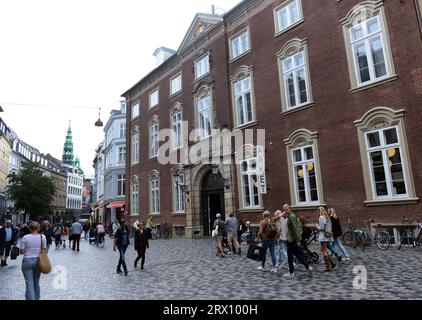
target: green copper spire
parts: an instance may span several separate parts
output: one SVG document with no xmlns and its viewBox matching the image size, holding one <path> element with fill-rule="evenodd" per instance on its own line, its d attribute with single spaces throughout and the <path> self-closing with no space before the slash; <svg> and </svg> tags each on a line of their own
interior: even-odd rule
<svg viewBox="0 0 422 320">
<path fill-rule="evenodd" d="M 72 135 L 71 126 L 70 120 L 69 123 L 69 127 L 67 132 L 66 139 L 64 145 L 62 160 L 65 163 L 72 166 L 74 165 L 73 145 Z"/>
<path fill-rule="evenodd" d="M 76 157 L 75 160 L 75 166 L 78 170 L 80 176 L 84 176 L 84 173 L 82 169 L 81 168 L 80 161 L 79 157 Z"/>
</svg>

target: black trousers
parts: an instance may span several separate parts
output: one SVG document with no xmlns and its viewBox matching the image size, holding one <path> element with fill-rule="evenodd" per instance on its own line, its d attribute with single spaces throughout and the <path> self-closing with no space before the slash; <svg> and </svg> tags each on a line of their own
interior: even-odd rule
<svg viewBox="0 0 422 320">
<path fill-rule="evenodd" d="M 75 246 L 77 251 L 81 250 L 80 249 L 80 240 L 81 236 L 80 234 L 78 235 L 73 235 L 73 241 L 72 250 L 75 250 Z"/>
<path fill-rule="evenodd" d="M 125 260 L 125 255 L 128 245 L 124 246 L 123 245 L 118 247 L 119 253 L 120 255 L 118 264 L 117 269 L 117 270 L 121 270 L 121 266 L 123 266 L 124 271 L 127 272 L 127 266 Z"/>
<path fill-rule="evenodd" d="M 144 248 L 138 248 L 137 251 L 138 256 L 137 257 L 134 263 L 134 267 L 137 268 L 137 263 L 138 265 L 139 260 L 141 260 L 141 268 L 143 268 L 145 261 L 145 259 L 146 247 Z"/>
<path fill-rule="evenodd" d="M 287 250 L 289 269 L 289 271 L 292 275 L 294 272 L 294 265 L 293 256 L 295 256 L 300 263 L 304 265 L 307 269 L 309 269 L 309 265 L 305 259 L 304 260 L 303 255 L 300 249 L 296 243 L 297 242 L 288 242 L 287 245 Z"/>
</svg>

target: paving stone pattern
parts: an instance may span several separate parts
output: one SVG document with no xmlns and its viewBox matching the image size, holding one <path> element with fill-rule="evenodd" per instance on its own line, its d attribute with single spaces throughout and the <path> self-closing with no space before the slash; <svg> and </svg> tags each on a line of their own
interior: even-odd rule
<svg viewBox="0 0 422 320">
<path fill-rule="evenodd" d="M 399 251 L 393 248 L 385 252 L 372 247 L 364 252 L 360 250 L 350 250 L 352 263 L 343 263 L 330 273 L 325 273 L 323 264 L 314 265 L 314 273 L 310 276 L 302 266 L 298 266 L 295 277 L 287 279 L 282 276 L 287 270 L 287 266 L 283 265 L 277 274 L 257 271 L 258 263 L 246 258 L 247 246 L 243 247 L 242 256 L 234 255 L 222 259 L 215 256 L 214 242 L 210 240 L 154 240 L 150 242 L 150 248 L 147 252 L 145 270 L 134 270 L 133 264 L 136 254 L 132 246 L 127 249 L 127 261 L 130 274 L 126 277 L 115 273 L 119 254 L 112 251 L 112 242 L 108 238 L 105 248 L 98 248 L 81 239 L 81 252 L 74 252 L 69 249 L 59 249 L 51 248 L 49 255 L 54 267 L 62 266 L 67 275 L 67 289 L 54 289 L 54 284 L 58 284 L 58 274 L 41 275 L 41 298 L 47 300 L 210 300 L 286 299 L 290 300 L 299 299 L 311 300 L 318 299 L 422 299 L 422 248 L 403 248 Z M 9 266 L 0 269 L 0 300 L 23 300 L 25 285 L 21 269 L 22 256 L 15 261 L 9 261 Z M 365 266 L 368 278 L 366 290 L 356 290 L 352 285 L 356 276 L 353 272 L 354 266 Z M 311 248 L 318 251 L 318 246 Z"/>
</svg>

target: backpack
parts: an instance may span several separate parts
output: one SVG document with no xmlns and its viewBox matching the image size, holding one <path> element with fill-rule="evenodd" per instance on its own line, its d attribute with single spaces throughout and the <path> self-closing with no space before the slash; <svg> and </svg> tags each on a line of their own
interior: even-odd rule
<svg viewBox="0 0 422 320">
<path fill-rule="evenodd" d="M 273 238 L 277 236 L 278 232 L 276 225 L 274 222 L 267 222 L 264 228 L 264 234 L 269 238 Z"/>
</svg>

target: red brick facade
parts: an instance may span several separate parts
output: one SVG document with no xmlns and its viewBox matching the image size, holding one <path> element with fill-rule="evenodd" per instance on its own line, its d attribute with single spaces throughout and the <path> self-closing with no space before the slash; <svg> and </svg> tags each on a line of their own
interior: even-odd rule
<svg viewBox="0 0 422 320">
<path fill-rule="evenodd" d="M 419 131 L 421 119 L 422 95 L 422 46 L 417 13 L 413 1 L 368 1 L 382 6 L 386 19 L 393 66 L 396 76 L 386 82 L 362 90 L 352 91 L 342 21 L 355 6 L 363 0 L 322 1 L 302 0 L 303 21 L 280 35 L 275 36 L 274 10 L 285 0 L 246 0 L 225 15 L 223 20 L 213 26 L 186 47 L 179 49 L 178 53 L 165 62 L 124 94 L 128 105 L 127 132 L 127 205 L 130 213 L 130 191 L 131 177 L 139 176 L 139 207 L 142 220 L 146 220 L 150 212 L 149 175 L 153 170 L 159 171 L 160 187 L 160 214 L 155 220 L 160 223 L 166 221 L 178 226 L 186 227 L 186 236 L 192 236 L 196 230 L 203 235 L 202 206 L 199 187 L 203 182 L 203 178 L 211 168 L 204 169 L 189 167 L 185 168 L 185 184 L 191 188 L 186 197 L 186 214 L 173 214 L 172 187 L 174 165 L 160 165 L 156 159 L 149 159 L 149 135 L 148 124 L 154 115 L 158 116 L 160 129 L 170 128 L 170 109 L 177 103 L 182 104 L 183 120 L 189 122 L 189 131 L 195 128 L 195 94 L 202 84 L 212 86 L 215 127 L 234 129 L 234 121 L 231 83 L 230 79 L 240 66 L 252 68 L 256 121 L 250 128 L 266 129 L 266 173 L 268 193 L 262 197 L 261 206 L 273 212 L 284 204 L 292 201 L 287 149 L 285 141 L 297 130 L 304 129 L 317 134 L 320 176 L 324 198 L 321 204 L 335 207 L 339 215 L 345 219 L 350 216 L 358 223 L 369 218 L 379 221 L 399 222 L 403 214 L 412 220 L 422 219 L 422 207 L 418 199 L 422 196 L 422 166 L 418 156 L 422 155 L 422 137 Z M 382 205 L 371 205 L 366 202 L 364 171 L 356 121 L 362 119 L 366 113 L 378 107 L 385 107 L 395 111 L 404 110 L 403 124 L 406 133 L 410 170 L 413 179 L 414 193 L 410 201 L 397 203 L 389 202 Z M 280 90 L 280 76 L 277 55 L 287 42 L 296 38 L 300 40 L 306 39 L 313 104 L 306 108 L 289 113 L 282 113 L 282 96 Z M 234 212 L 244 221 L 259 222 L 262 210 L 239 210 L 238 172 L 235 166 L 220 170 L 230 182 L 230 187 L 225 188 L 225 213 Z M 230 63 L 229 39 L 244 28 L 249 28 L 251 51 L 235 61 Z M 204 52 L 209 52 L 211 73 L 199 82 L 195 82 L 194 63 Z M 140 126 L 140 163 L 132 167 L 130 162 L 131 138 L 134 126 Z M 183 92 L 169 98 L 169 80 L 180 71 L 183 77 Z M 149 91 L 159 87 L 159 106 L 148 110 Z M 296 211 L 310 221 L 316 220 L 315 206 L 309 206 L 306 210 L 299 206 Z M 131 121 L 131 105 L 140 101 L 140 116 Z"/>
</svg>

